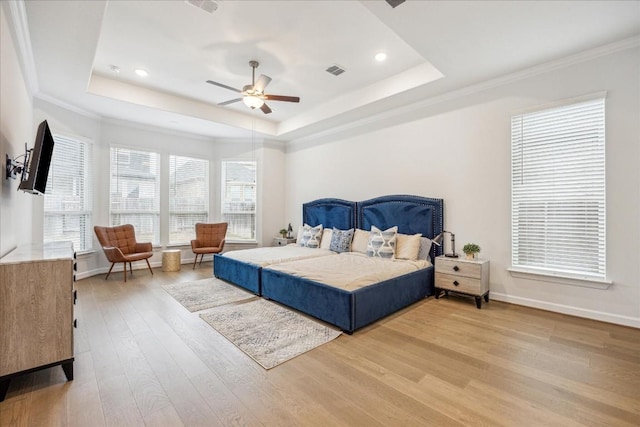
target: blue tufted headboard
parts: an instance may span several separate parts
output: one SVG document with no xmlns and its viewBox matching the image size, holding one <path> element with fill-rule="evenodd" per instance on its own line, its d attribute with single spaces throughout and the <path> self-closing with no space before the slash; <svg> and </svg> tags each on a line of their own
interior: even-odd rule
<svg viewBox="0 0 640 427">
<path fill-rule="evenodd" d="M 423 237 L 432 239 L 443 231 L 443 200 L 409 195 L 389 195 L 358 202 L 356 209 L 356 227 L 365 230 L 370 230 L 372 225 L 384 230 L 390 227 L 398 226 L 398 232 L 404 234 L 414 234 L 421 233 Z M 442 248 L 432 244 L 431 253 L 432 259 L 442 254 Z"/>
<path fill-rule="evenodd" d="M 358 228 L 369 231 L 373 225 L 383 230 L 398 225 L 398 232 L 404 234 L 414 234 L 421 233 L 423 237 L 433 238 L 443 231 L 443 200 L 409 195 L 389 195 L 358 202 L 353 202 L 340 199 L 330 198 L 320 199 L 303 204 L 303 222 L 313 226 L 321 224 L 326 228 L 335 227 L 342 230 L 353 228 Z M 437 256 L 442 254 L 442 248 L 432 244 L 431 253 L 432 260 Z"/>
<path fill-rule="evenodd" d="M 323 198 L 303 204 L 303 222 L 312 226 L 322 224 L 324 228 L 330 228 L 334 227 L 343 230 L 355 228 L 356 208 L 356 202 L 333 198 Z"/>
</svg>

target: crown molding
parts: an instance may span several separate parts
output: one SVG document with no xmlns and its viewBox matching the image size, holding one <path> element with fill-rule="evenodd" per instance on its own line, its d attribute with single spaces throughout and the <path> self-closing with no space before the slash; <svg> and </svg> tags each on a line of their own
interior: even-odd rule
<svg viewBox="0 0 640 427">
<path fill-rule="evenodd" d="M 64 109 L 77 114 L 91 119 L 98 120 L 102 120 L 102 116 L 68 103 L 50 95 L 40 92 L 34 95 L 35 100 L 40 100 Z"/>
<path fill-rule="evenodd" d="M 30 96 L 32 97 L 39 91 L 39 87 L 33 52 L 32 47 L 25 5 L 24 1 L 9 0 L 2 2 L 5 8 L 10 17 L 10 28 L 14 36 L 15 46 L 18 58 L 24 75 L 25 85 Z"/>
<path fill-rule="evenodd" d="M 375 124 L 389 119 L 401 119 L 419 110 L 439 104 L 468 96 L 494 88 L 574 65 L 626 50 L 640 47 L 640 36 L 635 36 L 565 57 L 557 60 L 551 61 L 535 66 L 448 92 L 414 103 L 367 117 L 344 125 L 322 131 L 290 141 L 290 145 L 320 141 L 325 140 L 329 137 L 351 132 L 361 128 L 371 129 Z"/>
</svg>

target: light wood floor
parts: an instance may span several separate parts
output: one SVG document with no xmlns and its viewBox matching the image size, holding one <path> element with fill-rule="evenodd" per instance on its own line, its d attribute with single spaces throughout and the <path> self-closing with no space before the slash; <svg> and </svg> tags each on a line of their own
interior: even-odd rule
<svg viewBox="0 0 640 427">
<path fill-rule="evenodd" d="M 120 273 L 105 281 L 102 275 L 79 281 L 76 314 L 80 324 L 75 334 L 75 379 L 67 383 L 60 366 L 14 379 L 6 400 L 0 404 L 0 425 L 121 426 L 215 426 L 219 425 L 276 426 L 428 426 L 432 425 L 509 426 L 640 426 L 640 330 L 601 323 L 492 301 L 477 311 L 473 300 L 457 297 L 425 300 L 350 336 L 345 335 L 267 372 L 195 315 L 187 311 L 160 288 L 162 284 L 187 281 L 211 276 L 211 263 L 204 263 L 195 273 L 188 264 L 178 273 L 164 273 L 154 268 L 154 277 L 145 269 L 134 271 L 134 278 L 123 284 Z"/>
</svg>

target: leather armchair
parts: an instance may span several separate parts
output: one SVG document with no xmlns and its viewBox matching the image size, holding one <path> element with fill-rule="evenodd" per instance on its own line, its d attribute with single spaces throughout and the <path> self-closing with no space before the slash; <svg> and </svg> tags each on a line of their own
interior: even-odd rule
<svg viewBox="0 0 640 427">
<path fill-rule="evenodd" d="M 205 254 L 221 253 L 224 247 L 226 234 L 228 223 L 224 222 L 225 223 L 195 223 L 196 239 L 191 240 L 191 246 L 195 256 L 193 268 L 194 270 L 199 254 L 200 256 L 200 265 Z"/>
<path fill-rule="evenodd" d="M 124 264 L 124 280 L 126 283 L 127 275 L 127 262 L 132 275 L 132 269 L 131 262 L 141 260 L 145 260 L 152 275 L 153 273 L 148 260 L 153 254 L 151 243 L 140 243 L 136 241 L 134 226 L 129 224 L 111 227 L 94 226 L 94 230 L 97 237 L 107 258 L 112 264 L 104 280 L 107 280 L 115 264 L 121 262 Z"/>
</svg>

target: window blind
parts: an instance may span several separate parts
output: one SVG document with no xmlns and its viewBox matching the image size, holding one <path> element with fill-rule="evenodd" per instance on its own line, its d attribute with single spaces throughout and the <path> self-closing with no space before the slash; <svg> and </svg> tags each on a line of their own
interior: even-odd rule
<svg viewBox="0 0 640 427">
<path fill-rule="evenodd" d="M 603 98 L 540 111 L 512 116 L 512 262 L 515 267 L 605 280 L 606 274 L 605 231 L 605 103 Z"/>
<path fill-rule="evenodd" d="M 227 236 L 228 240 L 245 241 L 256 241 L 256 161 L 223 161 L 222 166 L 222 216 L 224 221 L 228 223 Z"/>
<path fill-rule="evenodd" d="M 136 240 L 140 242 L 152 242 L 155 246 L 160 244 L 160 189 L 159 185 L 160 177 L 159 153 L 139 151 L 116 147 L 111 147 L 110 158 L 110 221 L 112 225 L 132 224 L 135 228 Z"/>
<path fill-rule="evenodd" d="M 91 171 L 92 143 L 60 135 L 54 135 L 54 146 L 44 198 L 43 242 L 48 242 L 64 240 L 73 241 L 74 249 L 78 252 L 92 250 L 93 233 L 92 212 L 92 175 Z"/>
<path fill-rule="evenodd" d="M 209 160 L 196 159 L 171 155 L 169 160 L 170 166 L 170 187 L 169 210 L 170 227 L 169 232 L 169 244 L 188 244 L 195 236 L 195 224 L 199 222 L 208 222 L 209 214 L 209 202 L 208 198 L 209 188 Z"/>
</svg>

